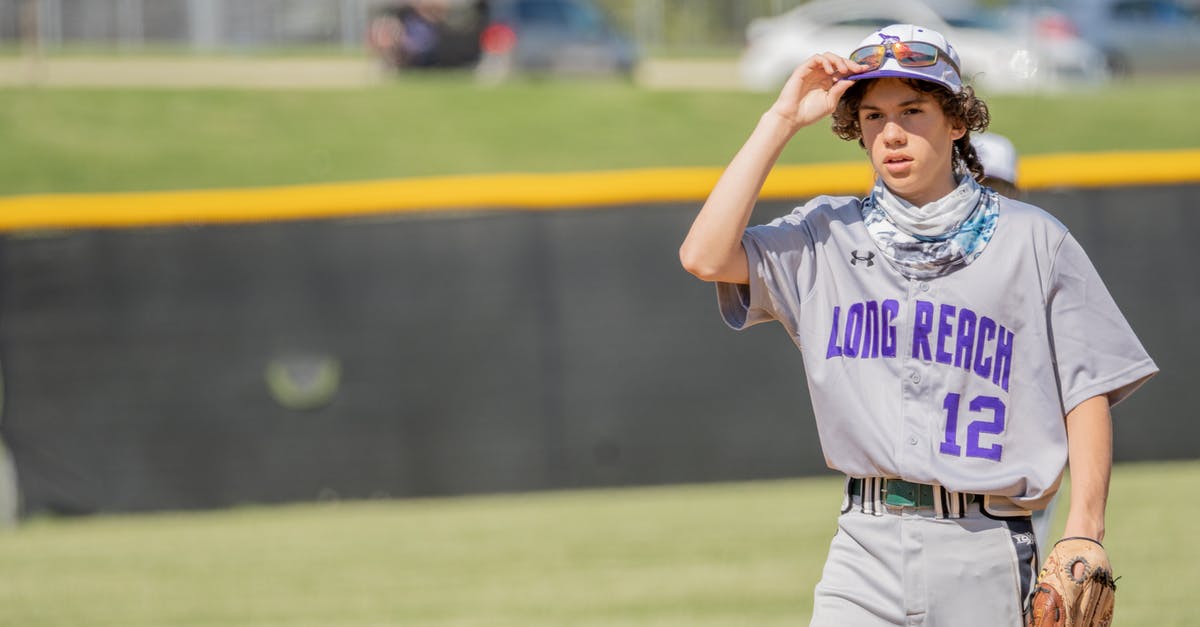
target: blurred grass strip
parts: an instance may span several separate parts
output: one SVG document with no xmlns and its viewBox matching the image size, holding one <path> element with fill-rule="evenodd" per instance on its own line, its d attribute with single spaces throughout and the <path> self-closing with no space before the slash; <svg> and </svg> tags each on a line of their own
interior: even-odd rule
<svg viewBox="0 0 1200 627">
<path fill-rule="evenodd" d="M 0 88 L 0 195 L 257 187 L 468 174 L 533 173 L 687 167 L 722 167 L 734 154 L 775 95 L 727 91 L 647 91 L 625 82 L 519 81 L 494 87 L 481 86 L 462 75 L 410 76 L 379 87 L 341 90 L 125 89 Z M 1200 77 L 1163 81 L 1133 81 L 1102 90 L 1031 96 L 989 96 L 995 131 L 1009 135 L 1023 154 L 1200 148 L 1200 118 L 1193 113 Z M 825 123 L 803 130 L 784 153 L 781 164 L 862 161 L 861 148 L 835 138 Z"/>
<path fill-rule="evenodd" d="M 30 627 L 109 625 L 128 627 L 221 625 L 229 627 L 446 626 L 544 627 L 797 625 L 806 623 L 841 498 L 841 478 L 821 477 L 781 481 L 242 508 L 224 511 L 35 520 L 0 536 L 0 625 Z M 1200 612 L 1191 601 L 1200 573 L 1200 545 L 1192 538 L 1200 504 L 1188 496 L 1200 477 L 1200 462 L 1118 464 L 1112 481 L 1106 543 L 1119 576 L 1117 624 L 1169 627 L 1200 624 Z M 1058 507 L 1056 530 L 1061 532 L 1067 500 Z"/>
</svg>

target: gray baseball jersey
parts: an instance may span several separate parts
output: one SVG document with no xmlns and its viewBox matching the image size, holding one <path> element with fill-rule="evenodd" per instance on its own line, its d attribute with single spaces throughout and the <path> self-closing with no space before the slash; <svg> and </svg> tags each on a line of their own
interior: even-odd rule
<svg viewBox="0 0 1200 627">
<path fill-rule="evenodd" d="M 1082 248 L 1061 223 L 1037 207 L 1002 197 L 996 232 L 979 258 L 954 272 L 928 280 L 908 279 L 879 254 L 863 223 L 860 198 L 820 197 L 768 224 L 747 229 L 743 237 L 750 269 L 750 285 L 718 284 L 718 299 L 725 322 L 738 330 L 770 319 L 779 321 L 802 352 L 822 449 L 829 467 L 855 477 L 882 476 L 939 485 L 953 491 L 999 495 L 1026 509 L 1040 509 L 1057 490 L 1068 455 L 1064 414 L 1088 398 L 1105 393 L 1115 405 L 1158 371 L 1114 302 Z"/>
</svg>

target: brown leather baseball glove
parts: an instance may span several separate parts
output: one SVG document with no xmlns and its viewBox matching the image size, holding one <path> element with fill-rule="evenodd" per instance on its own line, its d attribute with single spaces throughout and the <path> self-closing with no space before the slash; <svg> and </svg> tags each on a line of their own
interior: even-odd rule
<svg viewBox="0 0 1200 627">
<path fill-rule="evenodd" d="M 1032 614 L 1031 627 L 1109 627 L 1112 621 L 1116 589 L 1111 566 L 1103 545 L 1089 538 L 1073 537 L 1063 539 L 1056 543 L 1042 566 L 1031 604 Z"/>
</svg>

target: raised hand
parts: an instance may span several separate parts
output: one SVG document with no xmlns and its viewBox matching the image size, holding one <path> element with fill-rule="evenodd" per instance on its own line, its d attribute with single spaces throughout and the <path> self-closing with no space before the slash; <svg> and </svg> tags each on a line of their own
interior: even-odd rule
<svg viewBox="0 0 1200 627">
<path fill-rule="evenodd" d="M 777 100 L 770 109 L 771 113 L 777 115 L 797 129 L 807 126 L 832 113 L 843 93 L 853 85 L 852 75 L 867 71 L 871 68 L 827 51 L 811 57 L 796 68 L 785 84 Z"/>
</svg>

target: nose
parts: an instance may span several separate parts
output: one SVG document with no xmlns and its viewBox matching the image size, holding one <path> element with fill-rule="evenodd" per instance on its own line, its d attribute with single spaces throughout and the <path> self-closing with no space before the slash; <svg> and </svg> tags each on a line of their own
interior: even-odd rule
<svg viewBox="0 0 1200 627">
<path fill-rule="evenodd" d="M 886 147 L 893 147 L 903 145 L 906 139 L 906 135 L 901 125 L 894 121 L 888 121 L 883 128 L 881 135 Z"/>
</svg>

